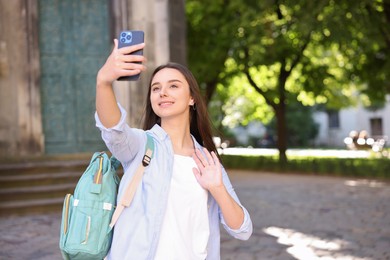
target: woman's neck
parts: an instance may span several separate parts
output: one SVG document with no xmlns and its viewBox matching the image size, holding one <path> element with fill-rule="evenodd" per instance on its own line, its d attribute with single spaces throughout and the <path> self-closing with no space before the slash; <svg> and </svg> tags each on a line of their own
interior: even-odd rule
<svg viewBox="0 0 390 260">
<path fill-rule="evenodd" d="M 175 124 L 171 122 L 162 122 L 161 126 L 169 136 L 171 140 L 173 148 L 175 154 L 187 156 L 191 156 L 194 152 L 194 145 L 190 132 L 190 128 L 189 124 L 187 124 L 179 123 Z"/>
</svg>

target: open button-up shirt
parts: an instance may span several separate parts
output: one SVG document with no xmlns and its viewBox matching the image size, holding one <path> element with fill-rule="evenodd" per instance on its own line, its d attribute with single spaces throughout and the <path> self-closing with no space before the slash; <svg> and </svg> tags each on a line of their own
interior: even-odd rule
<svg viewBox="0 0 390 260">
<path fill-rule="evenodd" d="M 154 155 L 150 164 L 145 170 L 143 177 L 130 206 L 124 209 L 115 226 L 112 245 L 107 258 L 117 260 L 121 259 L 132 260 L 153 259 L 156 251 L 165 211 L 172 172 L 174 154 L 171 141 L 168 135 L 158 124 L 151 129 L 147 131 L 153 137 L 155 145 Z M 111 128 L 105 128 L 99 120 L 97 113 L 95 113 L 96 126 L 101 130 L 101 135 L 109 150 L 122 164 L 124 172 L 118 191 L 118 203 L 144 155 L 147 140 L 146 131 L 130 127 L 126 122 L 126 111 L 119 105 L 121 112 L 121 118 L 118 124 Z M 208 214 L 210 229 L 210 234 L 207 249 L 207 259 L 213 260 L 220 259 L 220 222 L 230 235 L 238 239 L 248 240 L 252 233 L 252 223 L 248 212 L 241 204 L 231 184 L 225 169 L 222 168 L 223 182 L 228 192 L 244 211 L 244 221 L 240 229 L 234 230 L 226 225 L 223 216 L 215 199 L 209 193 L 208 200 Z M 201 145 L 193 138 L 196 149 L 202 149 Z"/>
</svg>

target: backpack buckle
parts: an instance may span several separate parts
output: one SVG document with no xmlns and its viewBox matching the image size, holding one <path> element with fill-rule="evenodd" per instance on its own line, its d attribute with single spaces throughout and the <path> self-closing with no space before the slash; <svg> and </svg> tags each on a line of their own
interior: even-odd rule
<svg viewBox="0 0 390 260">
<path fill-rule="evenodd" d="M 145 154 L 142 161 L 143 166 L 146 167 L 150 164 L 151 158 L 151 157 Z"/>
</svg>

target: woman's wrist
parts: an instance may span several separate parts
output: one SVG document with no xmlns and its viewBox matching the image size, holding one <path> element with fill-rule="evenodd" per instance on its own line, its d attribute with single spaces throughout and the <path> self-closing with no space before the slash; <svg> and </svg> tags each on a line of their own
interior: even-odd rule
<svg viewBox="0 0 390 260">
<path fill-rule="evenodd" d="M 112 88 L 112 84 L 108 82 L 104 82 L 100 81 L 100 82 L 98 81 L 96 85 L 96 88 L 103 89 L 108 89 Z"/>
<path fill-rule="evenodd" d="M 102 68 L 98 73 L 96 78 L 97 86 L 112 86 L 112 84 L 114 80 L 106 77 L 108 76 L 107 74 L 109 73 L 105 73 L 104 69 Z"/>
<path fill-rule="evenodd" d="M 221 194 L 226 193 L 227 193 L 227 191 L 224 185 L 222 184 L 223 185 L 215 186 L 211 187 L 208 189 L 211 194 L 212 194 L 214 198 L 215 197 Z"/>
<path fill-rule="evenodd" d="M 110 87 L 111 89 L 113 81 L 108 80 L 98 76 L 96 80 L 96 86 L 100 88 L 103 88 Z"/>
</svg>

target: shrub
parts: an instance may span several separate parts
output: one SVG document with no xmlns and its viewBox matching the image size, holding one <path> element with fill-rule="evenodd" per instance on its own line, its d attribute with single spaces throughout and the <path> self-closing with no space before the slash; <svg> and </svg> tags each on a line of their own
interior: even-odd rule
<svg viewBox="0 0 390 260">
<path fill-rule="evenodd" d="M 367 178 L 390 179 L 390 160 L 386 158 L 324 158 L 322 157 L 318 158 L 308 157 L 290 158 L 283 170 L 279 164 L 277 156 L 255 156 L 233 155 L 222 155 L 222 158 L 225 168 L 230 169 L 257 170 L 262 171 L 285 172 L 302 173 L 320 175 L 324 175 Z"/>
</svg>

